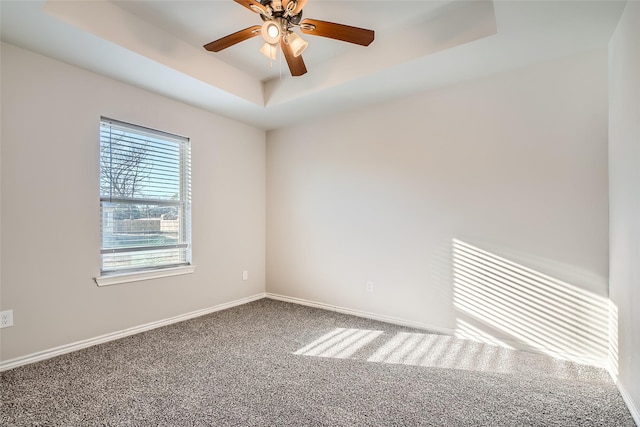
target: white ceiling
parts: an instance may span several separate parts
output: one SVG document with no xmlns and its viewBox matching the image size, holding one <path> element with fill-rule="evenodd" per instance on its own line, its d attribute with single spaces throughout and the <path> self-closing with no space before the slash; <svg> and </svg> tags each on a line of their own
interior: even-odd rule
<svg viewBox="0 0 640 427">
<path fill-rule="evenodd" d="M 203 45 L 233 32 L 261 23 L 260 17 L 231 0 L 96 1 L 11 1 L 1 0 L 1 40 L 264 129 L 273 129 L 315 117 L 491 74 L 607 45 L 625 4 L 618 1 L 357 1 L 308 0 L 303 16 L 376 30 L 376 39 L 368 48 L 325 38 L 302 35 L 310 44 L 303 56 L 309 72 L 301 77 L 291 77 L 285 62 L 277 60 L 272 64 L 258 52 L 261 42 L 259 37 L 242 42 L 219 53 L 205 52 Z"/>
</svg>

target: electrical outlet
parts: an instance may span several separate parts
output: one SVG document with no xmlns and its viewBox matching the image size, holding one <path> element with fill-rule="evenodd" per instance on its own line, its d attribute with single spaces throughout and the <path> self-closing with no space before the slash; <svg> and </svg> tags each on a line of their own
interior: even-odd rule
<svg viewBox="0 0 640 427">
<path fill-rule="evenodd" d="M 0 328 L 3 328 L 13 326 L 13 310 L 8 310 L 0 312 Z"/>
<path fill-rule="evenodd" d="M 248 270 L 243 270 L 242 275 L 242 280 L 244 281 L 248 280 Z"/>
<path fill-rule="evenodd" d="M 366 284 L 366 288 L 367 292 L 373 292 L 374 288 L 374 282 L 372 281 L 367 281 Z"/>
</svg>

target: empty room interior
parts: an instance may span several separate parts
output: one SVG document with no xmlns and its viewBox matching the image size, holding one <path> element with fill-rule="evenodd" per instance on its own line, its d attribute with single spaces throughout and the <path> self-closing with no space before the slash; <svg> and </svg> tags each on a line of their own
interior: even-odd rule
<svg viewBox="0 0 640 427">
<path fill-rule="evenodd" d="M 640 1 L 352 1 L 302 0 L 128 1 L 1 1 L 0 267 L 1 425 L 640 425 Z"/>
</svg>

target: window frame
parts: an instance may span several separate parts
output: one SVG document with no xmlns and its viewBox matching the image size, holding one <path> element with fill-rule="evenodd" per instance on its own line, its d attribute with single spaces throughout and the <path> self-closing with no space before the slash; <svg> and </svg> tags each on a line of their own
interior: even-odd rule
<svg viewBox="0 0 640 427">
<path fill-rule="evenodd" d="M 191 199 L 191 146 L 189 138 L 158 130 L 105 117 L 100 117 L 99 150 L 100 236 L 100 275 L 94 278 L 97 286 L 103 286 L 192 273 L 196 269 L 192 262 Z M 116 225 L 114 217 L 105 215 L 105 208 L 114 210 L 129 205 L 138 209 L 142 206 L 151 207 L 175 207 L 178 214 L 177 242 L 168 244 L 125 243 L 122 247 L 113 243 L 114 234 L 105 234 L 105 230 Z M 158 186 L 158 199 L 144 195 L 137 196 L 133 190 L 132 196 L 114 195 L 115 181 L 110 181 L 113 171 L 111 167 L 113 156 L 111 149 L 114 140 L 110 135 L 105 139 L 103 132 L 105 126 L 113 127 L 123 133 L 125 142 L 120 148 L 119 155 L 129 160 L 135 156 L 134 148 L 141 140 L 146 144 L 155 140 L 160 141 L 149 153 L 154 156 L 147 166 L 151 174 L 162 175 L 161 168 L 168 165 L 177 174 L 179 182 L 174 179 L 164 186 L 158 177 L 152 178 L 149 183 Z M 141 254 L 146 265 L 139 266 L 131 265 L 123 267 L 116 266 L 117 261 L 105 262 L 105 255 L 132 254 L 136 253 Z M 164 160 L 154 169 L 153 160 L 163 156 L 161 144 L 168 144 L 178 156 L 170 161 Z M 178 262 L 160 262 L 154 266 L 153 251 L 168 251 L 177 250 L 168 255 L 179 258 Z M 172 189 L 177 183 L 179 188 L 177 199 L 163 197 L 161 193 Z M 152 235 L 149 230 L 143 230 L 139 237 L 149 239 Z M 105 187 L 105 162 L 110 163 L 106 170 L 108 178 Z M 105 160 L 104 153 L 105 147 L 109 150 Z"/>
</svg>

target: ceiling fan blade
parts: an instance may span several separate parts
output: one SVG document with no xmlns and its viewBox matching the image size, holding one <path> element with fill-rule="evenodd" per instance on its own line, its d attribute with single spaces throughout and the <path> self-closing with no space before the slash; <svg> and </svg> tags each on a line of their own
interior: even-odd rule
<svg viewBox="0 0 640 427">
<path fill-rule="evenodd" d="M 269 16 L 270 14 L 266 6 L 263 5 L 257 1 L 253 0 L 233 0 L 237 3 L 256 13 L 258 13 L 262 14 L 266 16 Z"/>
<path fill-rule="evenodd" d="M 203 46 L 206 50 L 214 52 L 218 52 L 229 47 L 238 43 L 256 36 L 260 34 L 261 26 L 257 25 L 250 27 L 211 42 Z"/>
<path fill-rule="evenodd" d="M 280 44 L 292 76 L 299 76 L 304 75 L 307 71 L 306 67 L 303 60 L 302 56 L 295 57 L 292 50 L 290 45 L 286 43 L 282 37 Z"/>
<path fill-rule="evenodd" d="M 318 20 L 310 19 L 304 19 L 300 24 L 300 28 L 303 33 L 311 35 L 325 37 L 365 46 L 368 46 L 374 39 L 374 31 L 366 29 L 340 24 Z"/>
</svg>

